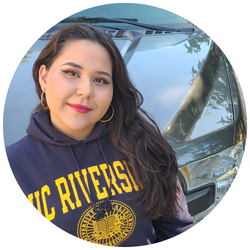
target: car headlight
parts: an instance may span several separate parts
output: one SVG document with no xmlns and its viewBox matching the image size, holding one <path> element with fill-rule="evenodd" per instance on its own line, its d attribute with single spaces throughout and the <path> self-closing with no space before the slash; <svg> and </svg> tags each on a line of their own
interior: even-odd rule
<svg viewBox="0 0 250 250">
<path fill-rule="evenodd" d="M 206 158 L 199 161 L 188 164 L 179 168 L 180 174 L 181 179 L 183 180 L 184 190 L 186 194 L 188 204 L 192 204 L 191 211 L 190 212 L 194 219 L 194 224 L 201 220 L 219 203 L 226 193 L 232 184 L 234 179 L 238 172 L 243 155 L 243 140 L 240 143 L 219 153 Z M 204 207 L 207 203 L 207 206 L 204 211 Z M 199 206 L 201 207 L 199 210 Z"/>
</svg>

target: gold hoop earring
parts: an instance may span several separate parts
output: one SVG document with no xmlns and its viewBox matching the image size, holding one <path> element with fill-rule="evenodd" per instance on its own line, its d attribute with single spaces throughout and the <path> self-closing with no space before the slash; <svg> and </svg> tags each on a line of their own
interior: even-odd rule
<svg viewBox="0 0 250 250">
<path fill-rule="evenodd" d="M 44 103 L 44 96 L 45 92 L 43 91 L 42 90 L 41 99 L 41 104 L 42 106 L 45 110 L 49 108 L 47 104 L 47 107 L 45 107 L 43 101 Z"/>
<path fill-rule="evenodd" d="M 114 114 L 114 109 L 112 105 L 110 105 L 112 108 L 112 114 L 110 118 L 106 120 L 99 120 L 102 122 L 107 122 L 111 120 L 113 118 Z"/>
</svg>

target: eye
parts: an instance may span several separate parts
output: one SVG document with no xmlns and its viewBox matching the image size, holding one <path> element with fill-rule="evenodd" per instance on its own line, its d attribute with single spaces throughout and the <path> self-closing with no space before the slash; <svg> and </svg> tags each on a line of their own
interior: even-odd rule
<svg viewBox="0 0 250 250">
<path fill-rule="evenodd" d="M 78 72 L 71 70 L 61 70 L 62 72 L 71 76 L 80 78 L 79 74 L 78 73 Z"/>
<path fill-rule="evenodd" d="M 100 78 L 96 78 L 94 81 L 98 83 L 104 84 L 108 84 L 110 83 L 105 80 L 106 79 Z"/>
</svg>

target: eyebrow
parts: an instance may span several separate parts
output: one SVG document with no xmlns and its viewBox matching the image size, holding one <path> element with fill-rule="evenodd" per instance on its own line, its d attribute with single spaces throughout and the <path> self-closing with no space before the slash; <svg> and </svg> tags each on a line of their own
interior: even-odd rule
<svg viewBox="0 0 250 250">
<path fill-rule="evenodd" d="M 112 79 L 111 75 L 107 72 L 103 71 L 98 71 L 97 73 L 102 75 L 106 75 L 107 76 L 112 80 Z"/>
<path fill-rule="evenodd" d="M 61 65 L 61 66 L 68 65 L 79 69 L 83 70 L 83 67 L 80 65 L 73 62 L 68 62 L 66 63 Z M 98 74 L 105 75 L 109 77 L 110 77 L 111 81 L 112 79 L 112 77 L 108 72 L 104 71 L 97 71 Z"/>
<path fill-rule="evenodd" d="M 82 66 L 77 64 L 73 62 L 67 62 L 67 63 L 60 65 L 62 66 L 67 65 L 72 66 L 76 68 L 83 69 L 83 67 Z"/>
</svg>

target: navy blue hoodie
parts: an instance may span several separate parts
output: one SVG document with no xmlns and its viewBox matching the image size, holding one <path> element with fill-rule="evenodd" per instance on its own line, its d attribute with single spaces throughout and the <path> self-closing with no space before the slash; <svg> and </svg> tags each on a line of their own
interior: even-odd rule
<svg viewBox="0 0 250 250">
<path fill-rule="evenodd" d="M 27 129 L 27 135 L 19 141 L 6 148 L 8 159 L 13 172 L 21 188 L 32 204 L 50 221 L 62 229 L 71 234 L 88 241 L 100 244 L 114 246 L 136 246 L 149 244 L 168 239 L 181 233 L 191 227 L 193 223 L 192 218 L 188 212 L 185 197 L 183 193 L 178 194 L 182 210 L 178 208 L 178 212 L 167 217 L 161 217 L 155 220 L 150 220 L 136 200 L 132 199 L 140 189 L 128 169 L 128 163 L 114 150 L 109 142 L 106 132 L 106 123 L 97 123 L 89 137 L 84 141 L 78 141 L 68 137 L 55 129 L 51 123 L 49 113 L 40 111 L 32 115 L 30 123 Z"/>
</svg>

